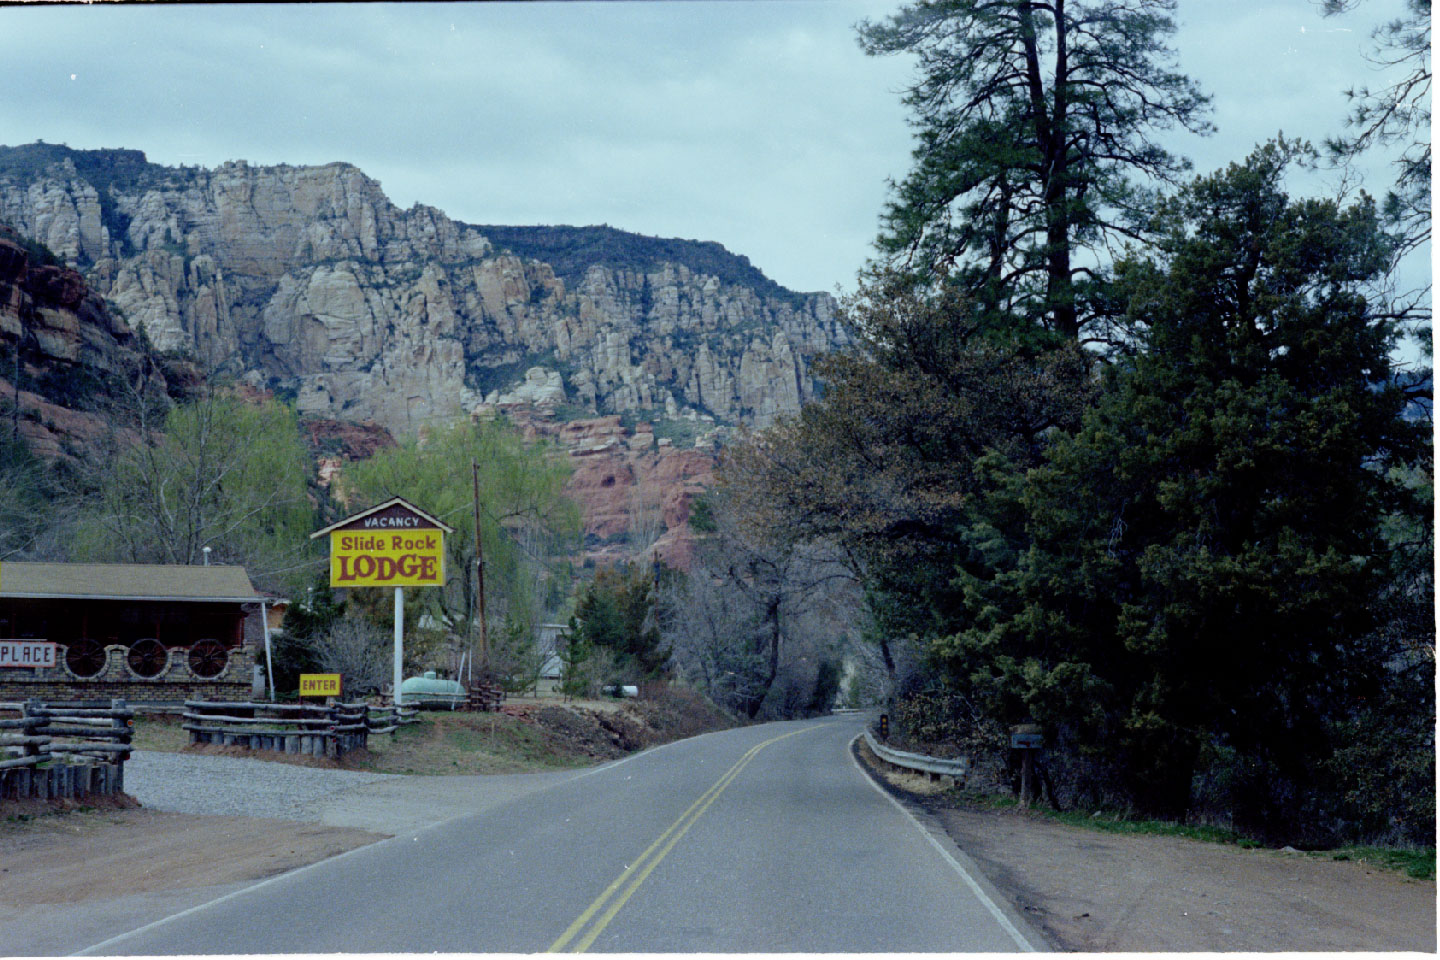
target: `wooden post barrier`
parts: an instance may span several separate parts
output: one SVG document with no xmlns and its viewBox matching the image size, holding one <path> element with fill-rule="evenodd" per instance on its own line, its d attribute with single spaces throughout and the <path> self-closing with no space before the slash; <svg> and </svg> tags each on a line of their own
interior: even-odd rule
<svg viewBox="0 0 1440 960">
<path fill-rule="evenodd" d="M 367 717 L 368 705 L 363 703 L 350 704 L 300 705 L 210 701 L 185 701 L 182 728 L 190 732 L 190 744 L 221 743 L 257 750 L 270 750 L 292 755 L 340 757 L 350 750 L 365 746 L 370 727 Z"/>
<path fill-rule="evenodd" d="M 78 800 L 93 794 L 113 794 L 123 790 L 123 762 L 130 754 L 132 713 L 122 701 L 112 701 L 109 710 L 87 702 L 75 707 L 32 700 L 17 705 L 22 715 L 18 720 L 0 720 L 0 747 L 7 752 L 19 750 L 19 756 L 0 759 L 0 799 Z M 54 742 L 56 736 L 81 738 L 74 742 Z M 99 743 L 95 740 L 113 740 L 119 743 Z"/>
</svg>

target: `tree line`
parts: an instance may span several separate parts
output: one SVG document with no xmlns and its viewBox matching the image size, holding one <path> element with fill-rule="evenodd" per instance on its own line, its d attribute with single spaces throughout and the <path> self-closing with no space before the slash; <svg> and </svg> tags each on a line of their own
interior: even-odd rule
<svg viewBox="0 0 1440 960">
<path fill-rule="evenodd" d="M 1277 138 L 1217 172 L 1196 176 L 1163 146 L 1166 129 L 1208 132 L 1207 99 L 1172 63 L 1173 3 L 1162 0 L 921 0 L 859 30 L 867 52 L 915 56 L 919 77 L 906 93 L 917 141 L 911 172 L 893 185 L 874 259 L 843 313 L 860 346 L 817 365 L 824 395 L 798 415 L 729 451 L 719 497 L 740 510 L 731 529 L 798 557 L 826 557 L 862 590 L 877 684 L 903 728 L 967 745 L 982 766 L 1006 767 L 1008 726 L 1033 721 L 1045 729 L 1047 798 L 1053 803 L 1217 819 L 1266 839 L 1315 844 L 1370 838 L 1434 844 L 1433 476 L 1428 369 L 1406 370 L 1393 357 L 1409 334 L 1428 344 L 1428 309 L 1388 290 L 1398 258 L 1428 234 L 1428 141 L 1415 84 L 1428 88 L 1428 3 L 1379 36 L 1411 55 L 1412 83 L 1360 93 L 1349 134 L 1326 144 L 1331 162 L 1345 162 L 1377 138 L 1409 139 L 1396 189 L 1385 200 L 1292 197 L 1286 174 L 1325 159 L 1309 145 Z"/>
<path fill-rule="evenodd" d="M 304 670 L 340 671 L 355 692 L 377 689 L 388 676 L 389 593 L 376 588 L 350 590 L 342 601 L 330 591 L 325 543 L 309 540 L 309 533 L 357 510 L 397 495 L 415 501 L 456 529 L 446 540 L 446 585 L 406 591 L 414 626 L 407 650 L 408 669 L 454 669 L 477 648 L 475 463 L 480 493 L 478 544 L 485 558 L 487 610 L 494 634 L 492 666 L 507 677 L 533 672 L 535 655 L 520 640 L 564 607 L 572 590 L 574 549 L 579 539 L 579 509 L 561 493 L 569 472 L 562 458 L 503 424 L 460 422 L 437 426 L 345 467 L 323 486 L 293 407 L 275 400 L 247 398 L 218 379 L 200 384 L 179 400 L 139 369 L 112 381 L 112 391 L 87 398 L 105 429 L 82 448 L 48 466 L 36 458 L 17 436 L 0 443 L 0 478 L 8 494 L 0 508 L 0 560 L 244 565 L 258 589 L 291 599 L 289 618 L 275 645 L 277 685 L 289 690 Z"/>
</svg>

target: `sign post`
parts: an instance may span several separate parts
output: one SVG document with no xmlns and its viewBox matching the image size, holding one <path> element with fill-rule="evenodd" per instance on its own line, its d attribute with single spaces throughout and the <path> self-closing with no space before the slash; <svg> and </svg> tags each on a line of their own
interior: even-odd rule
<svg viewBox="0 0 1440 960">
<path fill-rule="evenodd" d="M 1035 755 L 1044 745 L 1042 729 L 1038 724 L 1027 723 L 1010 726 L 1010 749 L 1020 751 L 1021 767 L 1021 785 L 1019 803 L 1020 809 L 1028 809 L 1036 790 L 1033 781 L 1034 761 Z"/>
<path fill-rule="evenodd" d="M 394 664 L 393 668 L 394 704 L 400 706 L 403 662 L 404 587 L 443 587 L 445 582 L 444 534 L 453 532 L 452 528 L 402 499 L 397 497 L 311 534 L 311 540 L 330 535 L 330 586 L 347 588 L 373 586 L 394 588 Z"/>
<path fill-rule="evenodd" d="M 404 601 L 403 588 L 397 585 L 394 590 L 394 654 L 393 677 L 394 702 L 397 708 L 401 705 L 401 698 L 400 694 L 402 682 L 403 644 Z"/>
</svg>

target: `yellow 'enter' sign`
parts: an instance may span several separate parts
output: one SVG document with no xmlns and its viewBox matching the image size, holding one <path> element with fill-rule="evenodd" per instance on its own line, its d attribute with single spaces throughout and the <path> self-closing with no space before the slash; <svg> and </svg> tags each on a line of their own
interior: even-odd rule
<svg viewBox="0 0 1440 960">
<path fill-rule="evenodd" d="M 301 674 L 299 692 L 300 696 L 329 696 L 338 697 L 341 693 L 341 674 Z"/>
<path fill-rule="evenodd" d="M 443 534 L 440 529 L 427 530 L 371 532 L 340 530 L 331 533 L 331 585 L 335 587 L 388 586 L 444 586 L 444 564 Z"/>
</svg>

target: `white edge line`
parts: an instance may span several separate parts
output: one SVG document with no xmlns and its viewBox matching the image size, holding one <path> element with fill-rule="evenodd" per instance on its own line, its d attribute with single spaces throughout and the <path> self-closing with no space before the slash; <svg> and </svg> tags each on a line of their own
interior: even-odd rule
<svg viewBox="0 0 1440 960">
<path fill-rule="evenodd" d="M 917 818 L 882 787 L 863 769 L 854 757 L 853 744 L 861 738 L 858 734 L 847 746 L 847 755 L 868 784 L 879 793 L 908 819 L 966 884 L 999 924 L 1023 952 L 1037 952 L 1036 948 L 1019 930 L 969 873 L 935 838 Z"/>
</svg>

